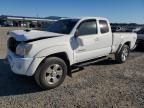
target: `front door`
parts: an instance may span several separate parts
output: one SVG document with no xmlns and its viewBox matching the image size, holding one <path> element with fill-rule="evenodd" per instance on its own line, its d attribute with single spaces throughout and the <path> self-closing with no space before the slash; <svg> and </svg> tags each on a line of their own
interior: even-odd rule
<svg viewBox="0 0 144 108">
<path fill-rule="evenodd" d="M 77 47 L 74 50 L 75 62 L 80 62 L 95 58 L 98 56 L 100 56 L 100 52 L 99 54 L 98 49 L 100 48 L 99 43 L 100 45 L 98 31 L 97 27 L 97 23 L 95 19 L 90 19 L 92 20 L 86 20 L 81 23 L 77 29 L 77 34 L 76 32 L 77 38 L 76 36 L 75 42 L 77 43 Z"/>
</svg>

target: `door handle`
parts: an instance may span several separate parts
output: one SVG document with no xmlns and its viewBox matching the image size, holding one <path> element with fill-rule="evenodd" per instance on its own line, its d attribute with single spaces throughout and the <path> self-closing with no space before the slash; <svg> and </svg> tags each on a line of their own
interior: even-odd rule
<svg viewBox="0 0 144 108">
<path fill-rule="evenodd" d="M 86 51 L 86 49 L 79 49 L 78 52 L 82 52 Z"/>
</svg>

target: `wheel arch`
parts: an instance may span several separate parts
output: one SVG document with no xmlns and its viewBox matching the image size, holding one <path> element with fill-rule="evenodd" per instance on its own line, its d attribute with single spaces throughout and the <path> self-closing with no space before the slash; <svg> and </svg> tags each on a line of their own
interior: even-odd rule
<svg viewBox="0 0 144 108">
<path fill-rule="evenodd" d="M 131 42 L 129 41 L 125 42 L 122 44 L 122 42 L 119 46 L 117 52 L 116 50 L 117 55 L 121 50 L 124 45 L 129 45 L 127 46 L 131 47 Z"/>
<path fill-rule="evenodd" d="M 59 52 L 57 53 L 51 54 L 47 56 L 42 60 L 37 69 L 41 67 L 41 65 L 45 62 L 47 58 L 53 57 L 57 57 L 63 60 L 64 60 L 64 61 L 66 64 L 68 68 L 67 72 L 69 73 L 67 73 L 70 77 L 71 75 L 71 70 L 70 61 L 68 56 L 66 52 Z"/>
<path fill-rule="evenodd" d="M 126 42 L 122 45 L 129 45 L 127 46 L 131 47 L 131 42 L 129 41 Z"/>
</svg>

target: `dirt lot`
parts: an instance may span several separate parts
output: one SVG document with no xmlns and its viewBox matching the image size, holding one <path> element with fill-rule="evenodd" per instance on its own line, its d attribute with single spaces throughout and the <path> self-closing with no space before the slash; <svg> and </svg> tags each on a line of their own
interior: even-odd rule
<svg viewBox="0 0 144 108">
<path fill-rule="evenodd" d="M 33 77 L 29 77 L 19 76 L 12 73 L 7 63 L 4 63 L 4 60 L 0 60 L 0 108 L 26 108 L 24 107 L 31 108 L 43 108 L 41 107 L 50 108 L 89 108 L 144 108 L 144 51 L 136 51 L 132 52 L 129 59 L 126 63 L 122 64 L 117 64 L 112 60 L 106 60 L 102 62 L 92 64 L 88 66 L 84 67 L 84 70 L 76 71 L 78 72 L 73 73 L 73 78 L 67 77 L 64 83 L 59 87 L 55 89 L 47 91 L 42 91 L 36 84 Z M 0 50 L 1 54 L 4 58 L 5 54 L 4 51 L 6 50 L 3 43 Z M 6 38 L 4 37 L 2 38 L 3 35 L 6 30 L 0 31 L 0 38 L 4 40 L 0 42 L 4 42 Z"/>
</svg>

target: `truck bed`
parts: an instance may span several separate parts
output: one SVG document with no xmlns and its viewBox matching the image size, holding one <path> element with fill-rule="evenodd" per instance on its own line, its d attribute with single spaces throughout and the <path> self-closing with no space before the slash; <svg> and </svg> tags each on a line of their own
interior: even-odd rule
<svg viewBox="0 0 144 108">
<path fill-rule="evenodd" d="M 137 34 L 135 33 L 121 32 L 115 32 L 111 33 L 113 34 L 113 39 L 112 52 L 116 52 L 119 46 L 120 48 L 120 45 L 123 45 L 126 41 L 130 41 L 131 42 L 130 45 L 130 49 L 132 50 L 134 48 L 136 40 L 137 40 Z"/>
</svg>

